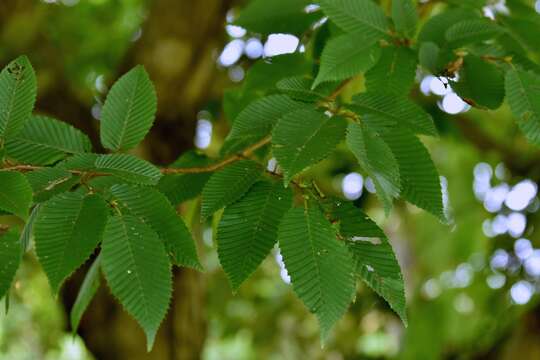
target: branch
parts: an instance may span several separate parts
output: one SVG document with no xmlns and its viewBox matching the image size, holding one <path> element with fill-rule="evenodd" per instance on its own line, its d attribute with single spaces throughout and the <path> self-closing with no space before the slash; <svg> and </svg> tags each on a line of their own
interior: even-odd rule
<svg viewBox="0 0 540 360">
<path fill-rule="evenodd" d="M 217 163 L 204 167 L 178 168 L 162 168 L 161 171 L 164 174 L 175 174 L 198 173 L 212 172 L 218 170 L 219 170 L 228 165 L 237 161 L 245 159 L 253 154 L 257 150 L 262 147 L 270 143 L 271 139 L 270 134 L 268 136 L 262 139 L 258 142 L 248 147 L 240 153 L 228 157 Z"/>
<path fill-rule="evenodd" d="M 263 147 L 271 142 L 271 136 L 268 135 L 256 143 L 249 146 L 239 153 L 230 156 L 216 163 L 207 166 L 201 167 L 169 168 L 161 168 L 160 170 L 162 174 L 188 174 L 213 172 L 221 169 L 228 165 L 238 161 L 243 160 L 249 157 L 257 150 Z M 8 166 L 0 169 L 0 172 L 5 171 L 14 171 L 25 172 L 43 169 L 46 167 L 30 165 L 23 164 Z M 352 79 L 346 79 L 324 100 L 329 101 L 334 101 L 341 93 L 351 80 Z M 70 173 L 77 175 L 85 175 L 89 177 L 107 176 L 111 174 L 100 172 L 73 170 L 69 170 Z"/>
</svg>

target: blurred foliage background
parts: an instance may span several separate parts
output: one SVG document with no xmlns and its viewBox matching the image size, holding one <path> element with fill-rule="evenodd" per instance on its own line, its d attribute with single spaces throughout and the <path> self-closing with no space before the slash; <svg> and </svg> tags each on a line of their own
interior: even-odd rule
<svg viewBox="0 0 540 360">
<path fill-rule="evenodd" d="M 338 193 L 360 204 L 386 230 L 403 267 L 409 310 L 409 328 L 405 328 L 386 304 L 365 286 L 359 287 L 355 303 L 336 328 L 326 348 L 320 348 L 317 322 L 294 296 L 278 252 L 234 295 L 218 263 L 211 224 L 193 224 L 192 229 L 198 235 L 207 270 L 203 275 L 180 269 L 175 276 L 175 299 L 152 354 L 145 354 L 141 346 L 142 333 L 112 300 L 107 289 L 102 289 L 85 317 L 79 333 L 72 337 L 66 319 L 81 279 L 77 273 L 66 286 L 60 299 L 53 298 L 43 273 L 32 256 L 27 256 L 18 275 L 8 314 L 0 311 L 0 359 L 205 359 L 209 360 L 286 359 L 536 359 L 540 358 L 540 303 L 540 246 L 537 183 L 540 179 L 540 152 L 528 145 L 516 128 L 506 105 L 495 113 L 470 109 L 435 77 L 420 73 L 414 97 L 434 116 L 442 137 L 428 142 L 442 177 L 451 225 L 440 224 L 433 216 L 399 203 L 387 219 L 372 191 L 373 187 L 345 152 L 338 151 L 311 173 L 325 191 Z M 168 163 L 193 146 L 215 157 L 230 124 L 228 120 L 245 100 L 236 89 L 256 59 L 295 51 L 299 39 L 289 35 L 273 35 L 265 39 L 230 24 L 242 2 L 230 0 L 1 0 L 0 5 L 0 65 L 21 54 L 27 54 L 36 68 L 39 85 L 37 111 L 57 116 L 89 133 L 95 144 L 101 102 L 113 80 L 136 63 L 144 63 L 158 90 L 159 110 L 156 127 L 137 152 L 157 163 Z M 540 1 L 519 1 L 528 6 L 530 20 L 539 25 Z M 199 204 L 193 200 L 180 209 L 188 221 Z M 487 1 L 485 11 L 500 12 L 504 2 Z M 531 29 L 531 39 L 540 38 L 540 26 Z M 440 4 L 424 1 L 434 12 Z M 244 86 L 258 87 L 256 79 Z"/>
</svg>

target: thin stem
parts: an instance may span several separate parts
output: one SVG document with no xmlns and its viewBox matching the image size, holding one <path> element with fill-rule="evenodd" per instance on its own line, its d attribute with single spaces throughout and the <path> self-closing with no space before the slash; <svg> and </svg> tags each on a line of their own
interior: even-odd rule
<svg viewBox="0 0 540 360">
<path fill-rule="evenodd" d="M 162 174 L 188 174 L 214 172 L 223 168 L 235 162 L 248 158 L 257 150 L 263 147 L 271 142 L 271 136 L 268 135 L 256 143 L 249 146 L 239 153 L 230 156 L 216 163 L 201 167 L 169 168 L 161 168 L 160 170 Z M 45 168 L 44 166 L 38 166 L 22 164 L 16 165 L 7 164 L 8 166 L 0 169 L 0 172 L 5 171 L 14 171 L 25 172 L 39 170 Z M 347 85 L 353 79 L 346 79 L 324 100 L 329 101 L 335 101 Z M 72 174 L 85 176 L 89 178 L 112 175 L 107 173 L 101 172 L 74 170 L 67 170 Z"/>
<path fill-rule="evenodd" d="M 266 145 L 270 143 L 271 139 L 270 134 L 256 143 L 248 147 L 241 152 L 228 157 L 220 161 L 220 162 L 203 167 L 179 168 L 164 168 L 160 170 L 164 174 L 177 174 L 196 173 L 200 173 L 211 172 L 219 170 L 228 165 L 237 161 L 245 159 L 252 155 L 255 151 Z"/>
</svg>

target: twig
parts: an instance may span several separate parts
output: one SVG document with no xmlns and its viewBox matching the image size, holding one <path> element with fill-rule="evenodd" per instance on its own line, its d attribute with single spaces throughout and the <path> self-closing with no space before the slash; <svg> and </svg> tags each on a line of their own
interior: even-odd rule
<svg viewBox="0 0 540 360">
<path fill-rule="evenodd" d="M 231 156 L 226 158 L 219 162 L 208 166 L 202 167 L 178 168 L 162 168 L 161 171 L 164 174 L 177 174 L 196 173 L 200 173 L 211 172 L 219 170 L 228 165 L 237 161 L 245 159 L 252 155 L 255 151 L 264 146 L 270 143 L 271 139 L 270 134 L 256 143 L 248 147 L 240 153 Z"/>
<path fill-rule="evenodd" d="M 239 153 L 230 156 L 216 163 L 201 167 L 169 168 L 161 168 L 160 170 L 162 174 L 188 174 L 214 172 L 223 168 L 235 162 L 248 158 L 257 150 L 263 147 L 271 142 L 271 136 L 268 135 L 256 143 L 249 146 Z M 8 167 L 0 168 L 0 172 L 5 171 L 14 171 L 25 172 L 39 170 L 45 168 L 44 166 L 38 166 L 22 164 L 16 165 L 8 164 Z M 101 172 L 74 170 L 67 170 L 72 174 L 85 176 L 89 178 L 112 175 L 107 173 Z M 341 93 L 346 86 L 353 79 L 346 79 L 324 100 L 329 101 L 334 101 Z"/>
</svg>

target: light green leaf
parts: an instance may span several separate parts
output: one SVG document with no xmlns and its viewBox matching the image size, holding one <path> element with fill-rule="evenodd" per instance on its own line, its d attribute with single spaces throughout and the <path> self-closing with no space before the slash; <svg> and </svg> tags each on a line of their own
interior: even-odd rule
<svg viewBox="0 0 540 360">
<path fill-rule="evenodd" d="M 506 74 L 505 84 L 506 92 L 506 97 L 513 114 L 517 119 L 517 123 L 521 130 L 526 136 L 529 142 L 540 147 L 540 76 L 533 73 L 520 70 L 509 70 Z"/>
<path fill-rule="evenodd" d="M 314 89 L 321 83 L 331 81 L 338 81 L 352 77 L 373 67 L 379 59 L 381 51 L 379 45 L 372 40 L 368 39 L 362 34 L 344 34 L 328 41 L 323 50 L 321 57 L 321 65 L 317 76 L 311 88 Z"/>
<path fill-rule="evenodd" d="M 87 273 L 82 283 L 70 313 L 70 319 L 71 329 L 74 335 L 78 328 L 81 319 L 88 306 L 92 300 L 100 286 L 100 277 L 101 253 L 94 261 Z"/>
<path fill-rule="evenodd" d="M 113 151 L 126 150 L 133 148 L 143 139 L 153 124 L 157 106 L 157 102 L 155 90 L 143 66 L 138 65 L 120 78 L 112 87 L 107 96 L 101 115 L 101 126 L 100 135 L 103 146 Z"/>
<path fill-rule="evenodd" d="M 129 210 L 130 214 L 139 218 L 153 229 L 159 236 L 164 243 L 166 249 L 176 265 L 192 267 L 199 270 L 202 268 L 198 258 L 194 241 L 183 220 L 179 216 L 165 196 L 156 190 L 148 187 L 137 187 L 129 185 L 114 185 L 111 189 L 112 196 Z"/>
<path fill-rule="evenodd" d="M 369 39 L 377 40 L 388 36 L 388 22 L 382 9 L 371 0 L 321 0 L 320 5 L 327 16 L 340 27 L 347 32 L 355 32 L 362 33 Z"/>
<path fill-rule="evenodd" d="M 19 240 L 19 235 L 16 230 L 11 229 L 4 233 L 0 233 L 0 300 L 8 293 L 20 263 L 22 256 L 21 244 Z"/>
<path fill-rule="evenodd" d="M 478 56 L 468 55 L 464 59 L 463 65 L 459 75 L 459 81 L 451 83 L 452 89 L 469 104 L 481 108 L 496 109 L 501 106 L 505 96 L 504 79 L 503 72 L 498 69 L 495 64 L 485 61 Z"/>
<path fill-rule="evenodd" d="M 376 189 L 376 193 L 383 203 L 387 215 L 390 212 L 394 198 L 398 198 L 400 191 L 400 180 L 398 164 L 390 148 L 378 134 L 364 125 L 353 123 L 348 125 L 347 142 L 349 148 L 353 153 L 368 176 L 372 179 Z"/>
<path fill-rule="evenodd" d="M 412 0 L 392 0 L 392 18 L 394 22 L 396 30 L 401 33 L 405 35 L 409 38 L 413 38 L 416 32 L 416 28 L 418 20 L 418 15 L 416 11 L 416 6 Z"/>
<path fill-rule="evenodd" d="M 306 168 L 317 163 L 326 157 L 335 149 L 336 145 L 344 139 L 347 124 L 343 118 L 337 117 L 330 117 L 313 109 L 302 109 L 288 114 L 281 119 L 274 129 L 272 137 L 272 148 L 273 154 L 284 171 L 284 183 L 288 184 L 294 175 L 302 171 Z"/>
<path fill-rule="evenodd" d="M 23 219 L 27 218 L 30 205 L 32 201 L 32 188 L 24 176 L 20 173 L 16 172 L 0 171 L 0 209 L 16 215 Z"/>
<path fill-rule="evenodd" d="M 48 165 L 64 158 L 69 154 L 74 154 L 87 152 L 91 150 L 91 143 L 87 136 L 77 129 L 66 123 L 44 116 L 32 116 L 26 123 L 20 132 L 16 135 L 8 139 L 6 143 L 6 148 L 8 156 L 17 160 L 22 163 L 42 165 Z"/>
<path fill-rule="evenodd" d="M 156 185 L 161 177 L 161 173 L 159 169 L 150 163 L 146 161 L 129 154 L 111 154 L 107 155 L 99 155 L 96 159 L 94 165 L 97 170 L 106 173 L 110 174 L 132 183 L 143 185 Z"/>
<path fill-rule="evenodd" d="M 104 200 L 99 195 L 90 195 L 86 196 L 77 192 L 71 192 L 58 195 L 42 205 L 34 224 L 34 235 L 36 252 L 40 262 L 44 269 L 54 293 L 58 292 L 64 280 L 88 259 L 102 238 L 107 219 L 108 207 Z"/>
<path fill-rule="evenodd" d="M 263 169 L 258 163 L 248 160 L 241 160 L 213 174 L 204 188 L 202 194 L 201 216 L 205 219 L 212 215 L 216 211 L 234 202 L 243 196 L 249 189 L 259 178 Z"/>
<path fill-rule="evenodd" d="M 242 10 L 239 17 L 235 22 L 235 24 L 254 32 L 260 33 L 264 35 L 275 33 L 287 33 L 299 35 L 306 31 L 312 23 L 322 16 L 320 13 L 308 13 L 304 10 L 311 1 L 303 0 L 274 0 L 270 1 L 264 0 L 253 0 Z"/>
<path fill-rule="evenodd" d="M 21 56 L 8 64 L 0 73 L 0 141 L 17 134 L 23 127 L 26 121 L 30 118 L 34 105 L 37 91 L 37 87 L 35 74 L 31 64 L 26 56 Z"/>
<path fill-rule="evenodd" d="M 417 62 L 415 54 L 411 49 L 404 47 L 389 46 L 382 49 L 380 58 L 376 65 L 365 73 L 365 81 L 368 92 L 376 91 L 378 92 L 387 91 L 400 96 L 407 96 L 414 83 L 416 74 Z"/>
<path fill-rule="evenodd" d="M 321 328 L 321 337 L 324 342 L 333 326 L 346 311 L 352 300 L 355 290 L 355 280 L 353 276 L 354 271 L 352 258 L 343 242 L 338 241 L 335 230 L 318 208 L 292 208 L 285 215 L 279 227 L 278 240 L 282 255 L 295 292 L 308 308 L 313 313 L 318 317 Z"/>
<path fill-rule="evenodd" d="M 112 292 L 124 307 L 138 322 L 146 334 L 148 352 L 152 349 L 157 331 L 166 314 L 172 294 L 171 266 L 164 245 L 152 228 L 137 218 L 129 215 L 110 217 L 106 227 L 102 248 L 102 266 L 103 272 Z"/>
<path fill-rule="evenodd" d="M 444 223 L 446 220 L 443 210 L 442 193 L 439 175 L 427 150 L 420 140 L 408 130 L 403 128 L 397 128 L 392 131 L 381 134 L 386 143 L 390 146 L 399 166 L 402 193 L 401 191 L 401 196 L 408 201 L 417 206 L 426 210 L 439 218 Z"/>
<path fill-rule="evenodd" d="M 369 92 L 356 95 L 353 99 L 353 110 L 361 115 L 372 115 L 378 118 L 382 118 L 388 122 L 403 126 L 409 127 L 414 133 L 426 135 L 437 135 L 437 131 L 434 124 L 431 116 L 419 106 L 405 97 L 397 96 L 389 92 Z"/>
<path fill-rule="evenodd" d="M 488 40 L 494 38 L 503 33 L 504 30 L 493 21 L 486 18 L 480 19 L 468 19 L 457 23 L 448 28 L 445 34 L 445 38 L 451 45 L 455 47 Z"/>
<path fill-rule="evenodd" d="M 285 212 L 290 208 L 292 201 L 292 193 L 290 189 L 286 189 L 279 183 L 272 184 L 264 180 L 253 185 L 249 192 L 237 202 L 226 207 L 218 227 L 217 234 L 218 253 L 220 262 L 231 284 L 232 288 L 236 291 L 239 287 L 257 268 L 270 252 L 277 241 L 277 232 L 278 226 Z"/>
<path fill-rule="evenodd" d="M 255 101 L 249 105 L 238 115 L 233 124 L 231 131 L 225 141 L 223 152 L 228 154 L 240 151 L 250 145 L 255 143 L 271 133 L 273 128 L 280 118 L 293 111 L 307 106 L 306 105 L 295 101 L 284 95 L 271 95 Z"/>
</svg>

